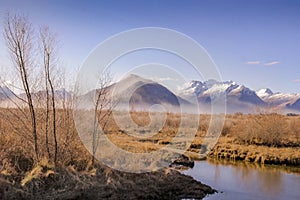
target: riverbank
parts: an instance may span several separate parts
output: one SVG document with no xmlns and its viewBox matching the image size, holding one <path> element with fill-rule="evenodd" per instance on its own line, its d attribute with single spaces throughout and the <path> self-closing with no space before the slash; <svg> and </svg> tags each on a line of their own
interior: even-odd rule
<svg viewBox="0 0 300 200">
<path fill-rule="evenodd" d="M 213 149 L 208 155 L 210 157 L 221 159 L 237 160 L 242 161 L 259 163 L 264 164 L 287 165 L 296 166 L 300 166 L 300 148 L 279 148 L 251 145 L 247 146 L 235 144 L 217 144 Z"/>
<path fill-rule="evenodd" d="M 207 157 L 210 159 L 215 159 L 250 162 L 264 164 L 284 165 L 289 166 L 293 166 L 300 167 L 300 147 L 271 147 L 260 145 L 248 145 L 238 144 L 233 141 L 235 140 L 225 137 L 221 137 L 218 142 L 212 150 L 208 153 Z M 187 155 L 194 155 L 193 159 L 200 159 L 196 156 L 195 152 L 199 152 L 199 146 L 194 145 L 195 148 L 191 147 Z"/>
<path fill-rule="evenodd" d="M 40 199 L 50 200 L 55 199 L 130 199 L 182 199 L 186 198 L 197 199 L 201 199 L 208 194 L 212 194 L 216 192 L 214 189 L 195 180 L 192 177 L 182 174 L 178 171 L 170 169 L 161 170 L 155 172 L 139 174 L 129 173 L 124 173 L 100 166 L 87 171 L 77 172 L 73 167 L 63 168 L 54 168 L 47 166 L 37 166 L 23 177 L 17 177 L 0 175 L 0 193 L 1 199 L 27 199 L 31 200 Z"/>
</svg>

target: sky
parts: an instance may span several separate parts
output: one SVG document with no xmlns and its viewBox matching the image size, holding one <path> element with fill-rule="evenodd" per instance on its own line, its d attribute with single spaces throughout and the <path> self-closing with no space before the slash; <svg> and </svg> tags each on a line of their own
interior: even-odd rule
<svg viewBox="0 0 300 200">
<path fill-rule="evenodd" d="M 270 0 L 234 1 L 200 0 L 196 1 L 188 0 L 183 1 L 177 0 L 127 0 L 119 1 L 115 0 L 85 1 L 59 0 L 38 1 L 30 0 L 0 0 L 0 31 L 3 32 L 3 17 L 7 11 L 11 13 L 19 13 L 27 15 L 32 23 L 37 27 L 41 25 L 48 25 L 52 31 L 56 33 L 59 41 L 59 54 L 64 66 L 71 70 L 78 69 L 93 49 L 100 43 L 111 36 L 130 29 L 145 27 L 161 27 L 176 30 L 190 37 L 200 44 L 206 50 L 217 66 L 223 80 L 232 80 L 255 90 L 268 87 L 276 92 L 300 93 L 300 1 Z M 139 64 L 150 62 L 153 55 L 153 62 L 159 62 L 164 59 L 164 55 L 158 56 L 158 52 L 150 53 L 145 52 L 146 56 L 137 55 L 130 58 L 139 60 Z M 0 42 L 0 66 L 5 69 L 11 66 L 2 36 Z M 119 61 L 119 75 L 128 71 L 127 66 L 131 59 L 125 59 L 123 63 Z M 189 79 L 195 79 L 194 74 L 188 66 L 184 72 Z M 167 55 L 165 59 L 172 60 L 172 56 Z M 145 62 L 142 57 L 146 57 Z"/>
</svg>

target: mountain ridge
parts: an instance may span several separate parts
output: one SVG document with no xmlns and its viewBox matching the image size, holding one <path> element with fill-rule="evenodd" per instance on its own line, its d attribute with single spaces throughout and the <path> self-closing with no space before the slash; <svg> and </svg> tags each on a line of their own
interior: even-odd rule
<svg viewBox="0 0 300 200">
<path fill-rule="evenodd" d="M 280 110 L 285 112 L 294 111 L 300 112 L 300 94 L 287 94 L 276 92 L 275 94 L 271 89 L 267 88 L 256 91 L 249 88 L 244 85 L 240 85 L 235 82 L 231 80 L 227 81 L 215 81 L 217 80 L 199 81 L 194 80 L 185 84 L 185 88 L 184 86 L 178 94 L 188 99 L 195 94 L 199 102 L 199 103 L 203 103 L 210 104 L 210 96 L 214 96 L 218 93 L 222 93 L 226 94 L 226 104 L 228 112 L 253 112 L 257 107 L 261 107 L 265 108 L 269 107 L 273 107 Z"/>
<path fill-rule="evenodd" d="M 201 81 L 193 80 L 184 84 L 178 92 L 173 92 L 165 86 L 157 82 L 137 75 L 132 74 L 125 77 L 119 81 L 108 86 L 107 89 L 115 92 L 115 94 L 123 105 L 130 104 L 130 107 L 138 110 L 149 109 L 152 105 L 159 104 L 167 108 L 167 111 L 179 111 L 178 108 L 182 105 L 189 107 L 190 110 L 194 110 L 195 102 L 193 98 L 196 98 L 200 112 L 210 112 L 212 100 L 215 97 L 219 95 L 226 95 L 226 105 L 228 113 L 241 112 L 250 113 L 255 111 L 257 107 L 266 108 L 275 108 L 283 112 L 300 112 L 300 93 L 286 93 L 274 92 L 270 89 L 266 88 L 255 91 L 242 84 L 239 84 L 231 80 L 227 81 L 217 81 L 212 79 L 205 81 Z M 0 99 L 1 103 L 6 102 L 5 106 L 10 98 L 16 98 L 16 95 L 6 86 L 0 88 Z M 58 99 L 66 98 L 70 99 L 73 93 L 69 92 L 64 89 L 60 89 L 55 92 Z M 43 98 L 45 91 L 39 91 L 35 94 Z M 94 94 L 92 90 L 85 95 Z M 24 93 L 17 96 L 23 97 Z"/>
</svg>

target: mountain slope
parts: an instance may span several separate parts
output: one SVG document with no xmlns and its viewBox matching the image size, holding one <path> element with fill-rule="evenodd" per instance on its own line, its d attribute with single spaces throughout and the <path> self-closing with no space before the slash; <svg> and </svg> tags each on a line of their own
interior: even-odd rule
<svg viewBox="0 0 300 200">
<path fill-rule="evenodd" d="M 162 85 L 156 82 L 140 77 L 136 75 L 129 75 L 117 83 L 110 87 L 110 89 L 115 96 L 119 99 L 119 107 L 126 106 L 130 109 L 141 110 L 148 109 L 155 104 L 159 104 L 163 106 L 168 111 L 179 111 L 180 105 L 189 106 L 193 106 L 190 102 L 176 95 L 168 89 Z"/>
<path fill-rule="evenodd" d="M 133 74 L 123 78 L 119 81 L 107 87 L 102 91 L 99 89 L 93 90 L 83 95 L 75 97 L 77 103 L 75 103 L 77 108 L 93 109 L 95 99 L 100 92 L 105 93 L 108 95 L 106 99 L 110 98 L 112 102 L 116 103 L 115 110 L 128 110 L 147 111 L 150 109 L 154 111 L 180 112 L 181 106 L 188 107 L 193 109 L 194 105 L 188 101 L 176 95 L 167 88 L 160 84 L 151 80 L 142 78 L 142 77 Z M 161 106 L 155 106 L 159 104 Z"/>
<path fill-rule="evenodd" d="M 0 100 L 4 100 L 10 98 L 11 98 L 16 95 L 6 86 L 2 86 L 4 87 L 0 87 Z"/>
</svg>

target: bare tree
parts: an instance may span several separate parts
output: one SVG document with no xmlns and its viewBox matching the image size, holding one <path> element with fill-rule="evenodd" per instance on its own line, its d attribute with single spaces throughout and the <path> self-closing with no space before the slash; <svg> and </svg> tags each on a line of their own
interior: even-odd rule
<svg viewBox="0 0 300 200">
<path fill-rule="evenodd" d="M 50 100 L 49 87 L 49 83 L 47 78 L 49 73 L 47 67 L 47 65 L 45 63 L 45 57 L 44 60 L 44 67 L 45 79 L 45 83 L 46 101 L 46 111 L 45 128 L 45 143 L 47 151 L 48 157 L 50 159 L 51 159 L 51 155 L 49 145 L 49 129 L 50 117 L 49 119 L 50 111 Z"/>
<path fill-rule="evenodd" d="M 8 13 L 5 19 L 4 30 L 4 37 L 8 49 L 12 59 L 19 73 L 20 78 L 22 82 L 22 85 L 26 95 L 26 101 L 30 114 L 32 133 L 34 140 L 34 148 L 37 161 L 39 159 L 38 136 L 37 131 L 37 127 L 36 116 L 31 93 L 31 89 L 29 83 L 29 72 L 33 65 L 32 59 L 33 51 L 33 36 L 34 32 L 31 24 L 26 17 L 14 15 L 15 16 L 10 16 Z"/>
<path fill-rule="evenodd" d="M 92 144 L 92 165 L 94 165 L 95 159 L 95 155 L 98 147 L 99 139 L 98 126 L 99 122 L 101 127 L 104 130 L 108 122 L 113 109 L 115 105 L 115 104 L 112 100 L 109 88 L 108 88 L 111 84 L 112 83 L 112 79 L 110 74 L 109 71 L 105 71 L 100 75 L 100 79 L 98 83 L 98 87 L 95 92 L 94 111 L 93 123 Z"/>
<path fill-rule="evenodd" d="M 58 162 L 57 161 L 58 146 L 56 128 L 56 114 L 55 95 L 55 91 L 52 78 L 51 79 L 50 70 L 50 69 L 53 63 L 54 64 L 56 40 L 54 35 L 50 32 L 48 27 L 42 27 L 40 30 L 40 35 L 42 44 L 43 54 L 44 67 L 45 75 L 46 100 L 46 142 L 49 158 L 51 158 L 48 143 L 48 132 L 49 120 L 50 104 L 49 106 L 50 100 L 50 94 L 49 94 L 51 91 L 51 97 L 52 117 L 53 132 L 54 148 L 54 163 Z"/>
</svg>

